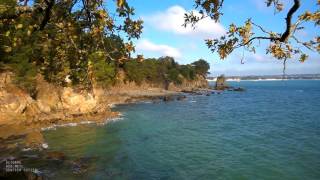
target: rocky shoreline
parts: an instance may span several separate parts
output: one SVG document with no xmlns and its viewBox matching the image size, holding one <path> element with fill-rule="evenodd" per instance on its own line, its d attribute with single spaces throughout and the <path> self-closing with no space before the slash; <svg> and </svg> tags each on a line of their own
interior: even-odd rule
<svg viewBox="0 0 320 180">
<path fill-rule="evenodd" d="M 48 117 L 45 119 L 36 119 L 32 121 L 26 121 L 20 124 L 2 125 L 0 127 L 0 137 L 8 136 L 5 138 L 0 138 L 1 145 L 0 150 L 8 152 L 19 151 L 19 155 L 15 155 L 5 156 L 5 154 L 0 156 L 1 166 L 6 166 L 2 164 L 8 160 L 19 160 L 23 159 L 27 161 L 32 160 L 43 161 L 54 164 L 61 163 L 71 168 L 74 174 L 80 174 L 86 171 L 86 159 L 74 160 L 68 160 L 68 159 L 63 152 L 55 151 L 50 150 L 45 142 L 42 131 L 61 126 L 72 126 L 84 124 L 89 124 L 93 123 L 98 125 L 108 123 L 122 115 L 118 112 L 113 112 L 112 110 L 102 113 L 65 117 L 62 119 L 51 119 Z M 190 90 L 183 90 L 179 92 L 176 91 L 158 90 L 139 91 L 138 95 L 134 90 L 124 96 L 129 97 L 124 101 L 115 103 L 114 105 L 122 104 L 137 103 L 145 101 L 150 101 L 154 103 L 173 101 L 182 101 L 186 99 L 188 95 L 205 95 L 208 93 L 215 93 L 210 89 L 202 88 L 204 89 Z M 20 171 L 19 173 L 5 173 L 0 171 L 0 177 L 18 177 L 22 179 L 45 179 L 46 175 L 41 172 Z M 10 135 L 5 133 L 10 131 Z M 124 93 L 120 96 L 123 97 Z"/>
<path fill-rule="evenodd" d="M 114 112 L 110 110 L 102 113 L 85 114 L 76 116 L 70 116 L 61 118 L 51 119 L 52 115 L 43 119 L 35 119 L 32 121 L 26 121 L 23 123 L 19 123 L 4 125 L 0 125 L 0 137 L 7 137 L 5 138 L 0 138 L 0 152 L 9 152 L 7 155 L 3 154 L 0 157 L 0 177 L 26 179 L 47 179 L 48 173 L 39 171 L 31 171 L 22 169 L 21 171 L 13 173 L 4 172 L 6 162 L 15 161 L 21 162 L 22 166 L 29 161 L 38 161 L 48 163 L 55 167 L 58 164 L 68 167 L 73 174 L 78 175 L 86 172 L 92 157 L 85 157 L 74 160 L 68 158 L 63 152 L 50 150 L 47 145 L 42 134 L 42 131 L 53 128 L 63 126 L 73 126 L 81 124 L 93 123 L 98 125 L 108 123 L 122 115 L 118 112 Z M 154 103 L 185 100 L 187 97 L 185 92 L 149 90 L 150 91 L 140 91 L 138 95 L 134 92 L 126 95 L 127 99 L 123 101 L 118 101 L 112 105 L 135 103 L 138 103 L 144 101 L 150 101 Z M 10 153 L 15 151 L 19 153 L 14 155 Z M 193 90 L 191 94 L 198 92 Z M 124 96 L 123 94 L 117 98 Z"/>
<path fill-rule="evenodd" d="M 133 103 L 148 100 L 155 102 L 161 101 L 182 100 L 186 98 L 182 91 L 187 90 L 191 91 L 208 87 L 208 83 L 204 78 L 200 77 L 196 80 L 191 82 L 187 81 L 178 86 L 170 83 L 166 90 L 162 85 L 155 85 L 144 83 L 137 85 L 134 83 L 122 82 L 108 89 L 102 88 L 95 86 L 91 91 L 78 89 L 75 87 L 62 87 L 56 86 L 47 82 L 40 76 L 37 77 L 36 95 L 33 97 L 25 91 L 20 88 L 13 82 L 14 74 L 10 72 L 0 73 L 0 140 L 1 144 L 0 149 L 13 148 L 25 148 L 42 149 L 46 147 L 41 131 L 46 128 L 71 124 L 89 123 L 102 124 L 120 116 L 119 112 L 112 111 L 111 106 L 118 104 L 122 104 Z M 17 143 L 16 139 L 23 139 Z"/>
<path fill-rule="evenodd" d="M 80 174 L 86 171 L 88 160 L 85 156 L 84 159 L 74 160 L 68 159 L 63 152 L 53 151 L 48 148 L 41 131 L 63 126 L 72 126 L 84 124 L 104 124 L 113 121 L 122 115 L 118 112 L 112 111 L 112 106 L 120 104 L 138 103 L 145 101 L 150 101 L 154 103 L 173 101 L 182 101 L 188 98 L 188 95 L 196 95 L 209 96 L 212 94 L 221 94 L 223 90 L 217 89 L 210 89 L 207 82 L 204 78 L 194 82 L 186 82 L 182 85 L 178 86 L 170 84 L 168 90 L 156 85 L 152 85 L 145 83 L 138 86 L 133 83 L 123 83 L 108 89 L 96 88 L 91 91 L 80 91 L 70 87 L 56 87 L 46 82 L 40 76 L 38 79 L 37 94 L 35 98 L 31 98 L 30 95 L 15 86 L 10 79 L 10 76 L 0 76 L 1 83 L 0 92 L 0 114 L 4 115 L 0 117 L 0 152 L 4 152 L 0 157 L 1 170 L 7 161 L 22 160 L 22 162 L 26 162 L 30 160 L 42 161 L 46 163 L 63 164 L 72 170 L 73 174 Z M 0 177 L 15 177 L 23 179 L 45 179 L 46 175 L 42 172 L 22 171 L 18 173 L 7 173 L 0 170 Z M 12 152 L 20 152 L 13 156 Z"/>
</svg>

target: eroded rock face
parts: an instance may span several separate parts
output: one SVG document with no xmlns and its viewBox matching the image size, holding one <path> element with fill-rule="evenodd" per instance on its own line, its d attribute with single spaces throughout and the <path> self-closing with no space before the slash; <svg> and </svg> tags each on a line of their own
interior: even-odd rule
<svg viewBox="0 0 320 180">
<path fill-rule="evenodd" d="M 12 73 L 1 73 L 0 76 L 0 124 L 11 124 L 13 119 L 14 120 L 21 119 L 28 105 L 32 103 L 33 101 L 31 97 L 25 92 L 19 88 L 15 86 L 12 82 Z"/>
<path fill-rule="evenodd" d="M 61 96 L 61 100 L 63 108 L 68 109 L 70 112 L 75 113 L 88 113 L 92 111 L 98 104 L 97 99 L 95 99 L 91 93 L 85 93 L 79 94 L 81 93 L 75 93 L 73 89 L 68 87 L 67 88 L 63 88 Z"/>
<path fill-rule="evenodd" d="M 34 100 L 28 93 L 17 87 L 11 80 L 13 75 L 11 72 L 0 73 L 0 79 L 1 83 L 0 88 L 0 124 L 21 123 L 24 121 L 15 121 L 18 119 L 26 119 L 28 123 L 39 120 L 43 121 L 53 119 L 71 118 L 76 115 L 77 116 L 93 113 L 108 111 L 110 111 L 109 106 L 101 101 L 103 94 L 103 90 L 99 89 L 92 92 L 82 91 L 76 92 L 72 87 L 63 87 L 55 86 L 47 82 L 39 75 L 37 78 L 37 86 L 36 88 L 37 92 Z M 96 96 L 92 93 L 98 94 Z"/>
<path fill-rule="evenodd" d="M 24 98 L 26 96 L 21 97 L 14 95 L 14 94 L 2 89 L 1 91 L 0 89 L 0 112 L 3 113 L 22 113 L 26 107 L 28 103 L 29 102 L 31 101 L 28 97 Z"/>
<path fill-rule="evenodd" d="M 43 149 L 44 140 L 41 132 L 41 128 L 46 127 L 50 127 L 54 125 L 71 123 L 75 122 L 76 123 L 90 120 L 97 123 L 104 123 L 109 118 L 113 118 L 118 116 L 117 112 L 112 112 L 106 103 L 102 102 L 100 97 L 104 94 L 101 89 L 93 92 L 85 91 L 77 91 L 72 88 L 55 86 L 47 82 L 40 76 L 37 77 L 36 95 L 34 99 L 26 92 L 19 88 L 11 81 L 13 74 L 11 73 L 0 73 L 0 140 L 3 140 L 12 138 L 23 139 L 19 146 L 20 147 L 35 149 Z M 94 95 L 95 92 L 100 95 Z"/>
<path fill-rule="evenodd" d="M 37 105 L 40 111 L 43 112 L 48 113 L 57 109 L 62 108 L 60 100 L 59 90 L 60 88 L 53 85 L 47 82 L 40 76 L 38 76 L 37 79 L 37 93 L 36 97 Z"/>
<path fill-rule="evenodd" d="M 217 90 L 224 90 L 229 88 L 229 87 L 226 82 L 226 78 L 222 75 L 218 77 L 217 78 L 215 88 Z"/>
<path fill-rule="evenodd" d="M 204 88 L 208 88 L 209 86 L 208 81 L 205 79 L 206 78 L 200 75 L 197 75 L 194 80 L 191 80 L 183 79 L 182 83 L 180 85 L 176 85 L 172 83 L 171 82 L 168 86 L 168 90 L 173 91 L 191 91 Z"/>
</svg>

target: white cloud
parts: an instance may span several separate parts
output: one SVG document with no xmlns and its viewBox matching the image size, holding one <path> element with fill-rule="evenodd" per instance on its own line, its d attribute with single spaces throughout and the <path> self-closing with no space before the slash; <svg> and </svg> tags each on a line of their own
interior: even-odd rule
<svg viewBox="0 0 320 180">
<path fill-rule="evenodd" d="M 164 12 L 160 12 L 150 16 L 147 16 L 143 17 L 143 18 L 145 22 L 150 24 L 156 28 L 162 30 L 172 32 L 178 34 L 184 35 L 188 35 L 205 38 L 216 38 L 226 33 L 225 28 L 219 23 L 217 23 L 209 18 L 205 18 L 197 23 L 196 28 L 192 28 L 189 24 L 186 28 L 182 26 L 184 22 L 184 16 L 187 11 L 182 7 L 177 5 L 169 8 Z M 200 16 L 199 12 L 193 9 L 193 13 L 198 16 Z"/>
<path fill-rule="evenodd" d="M 260 62 L 261 62 L 267 61 L 271 58 L 269 57 L 268 56 L 255 53 L 250 53 L 248 57 L 248 60 L 252 60 Z"/>
<path fill-rule="evenodd" d="M 175 58 L 179 58 L 181 57 L 181 53 L 178 49 L 167 45 L 161 44 L 156 44 L 146 39 L 142 39 L 138 41 L 136 45 L 136 49 L 137 51 L 146 52 L 151 52 L 156 53 L 160 56 L 170 56 Z"/>
</svg>

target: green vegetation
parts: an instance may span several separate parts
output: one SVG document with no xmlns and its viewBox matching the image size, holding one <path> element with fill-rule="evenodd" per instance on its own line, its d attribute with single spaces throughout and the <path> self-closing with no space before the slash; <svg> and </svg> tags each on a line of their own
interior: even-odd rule
<svg viewBox="0 0 320 180">
<path fill-rule="evenodd" d="M 127 81 L 133 81 L 139 84 L 145 81 L 152 83 L 161 83 L 172 82 L 176 84 L 181 84 L 183 79 L 190 80 L 195 79 L 196 75 L 202 75 L 206 74 L 210 67 L 206 61 L 202 60 L 197 61 L 191 64 L 185 65 L 180 65 L 171 57 L 161 57 L 157 59 L 146 59 L 143 61 L 139 61 L 138 59 L 134 59 L 127 61 L 124 65 L 124 69 L 127 75 Z M 201 73 L 198 73 L 199 69 L 202 69 Z M 208 66 L 204 67 L 203 64 L 204 63 Z"/>
<path fill-rule="evenodd" d="M 112 84 L 117 70 L 125 61 L 129 60 L 130 53 L 135 50 L 131 40 L 139 37 L 142 31 L 142 21 L 131 18 L 134 13 L 134 9 L 127 4 L 125 0 L 108 1 L 107 5 L 101 0 L 36 0 L 32 1 L 24 0 L 19 1 L 15 0 L 2 0 L 0 3 L 0 64 L 2 68 L 14 70 L 17 76 L 17 83 L 29 91 L 33 91 L 36 74 L 41 74 L 47 81 L 61 85 L 66 85 L 65 78 L 69 77 L 74 85 L 80 85 L 91 89 L 93 81 L 97 81 L 103 84 Z M 106 7 L 113 7 L 117 10 L 115 15 L 110 15 Z M 114 35 L 115 34 L 123 34 L 126 40 Z"/>
<path fill-rule="evenodd" d="M 95 53 L 90 55 L 89 58 L 89 68 L 92 68 L 92 75 L 100 85 L 105 86 L 109 86 L 115 83 L 116 73 L 116 67 L 114 62 L 112 61 L 111 61 L 108 63 L 105 62 L 106 56 L 107 55 L 103 52 L 95 52 Z"/>
<path fill-rule="evenodd" d="M 210 69 L 209 63 L 202 59 L 199 60 L 194 62 L 191 64 L 195 66 L 195 70 L 197 74 L 199 74 L 203 76 L 206 76 L 208 73 L 209 67 Z"/>
<path fill-rule="evenodd" d="M 75 85 L 90 89 L 95 84 L 110 86 L 116 82 L 117 74 L 119 70 L 126 72 L 126 81 L 133 81 L 140 85 L 143 81 L 154 83 L 165 83 L 172 82 L 178 84 L 182 83 L 183 79 L 193 80 L 197 74 L 205 76 L 209 68 L 209 64 L 203 60 L 200 60 L 188 65 L 180 65 L 171 57 L 162 57 L 158 59 L 149 59 L 143 60 L 143 56 L 139 56 L 135 59 L 131 59 L 131 54 L 134 50 L 134 46 L 131 40 L 139 38 L 142 31 L 142 21 L 131 18 L 135 10 L 124 0 L 107 1 L 105 5 L 102 0 L 36 0 L 32 1 L 26 0 L 2 0 L 0 4 L 0 69 L 10 69 L 15 72 L 17 84 L 31 93 L 35 93 L 36 76 L 40 74 L 49 82 L 62 86 Z M 111 16 L 106 7 L 116 8 L 116 14 Z M 124 38 L 114 34 L 121 34 Z"/>
</svg>

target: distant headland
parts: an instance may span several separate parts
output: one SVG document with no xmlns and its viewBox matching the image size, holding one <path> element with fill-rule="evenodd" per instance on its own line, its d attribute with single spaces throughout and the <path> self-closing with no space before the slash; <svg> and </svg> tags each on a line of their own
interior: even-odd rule
<svg viewBox="0 0 320 180">
<path fill-rule="evenodd" d="M 227 81 L 231 81 L 250 80 L 320 80 L 320 74 L 289 74 L 287 75 L 255 75 L 237 76 L 226 76 Z M 212 77 L 207 77 L 207 80 L 210 81 L 216 81 L 216 78 L 218 77 L 210 76 Z"/>
</svg>

